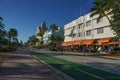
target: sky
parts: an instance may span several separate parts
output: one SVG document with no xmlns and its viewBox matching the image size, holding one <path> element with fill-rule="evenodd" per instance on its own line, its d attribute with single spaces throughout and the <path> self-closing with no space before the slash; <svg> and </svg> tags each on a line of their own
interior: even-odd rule
<svg viewBox="0 0 120 80">
<path fill-rule="evenodd" d="M 22 42 L 26 42 L 29 38 L 31 36 L 36 34 L 37 25 L 38 26 L 40 26 L 43 21 L 45 21 L 48 27 L 52 24 L 54 23 L 59 26 L 62 27 L 64 27 L 64 25 L 76 19 L 77 18 L 90 12 L 90 8 L 93 7 L 93 2 L 96 0 L 0 0 L 0 15 L 3 19 L 3 23 L 5 24 L 5 28 L 7 31 L 11 28 L 13 28 L 17 29 L 18 33 L 18 39 L 24 41 Z"/>
</svg>

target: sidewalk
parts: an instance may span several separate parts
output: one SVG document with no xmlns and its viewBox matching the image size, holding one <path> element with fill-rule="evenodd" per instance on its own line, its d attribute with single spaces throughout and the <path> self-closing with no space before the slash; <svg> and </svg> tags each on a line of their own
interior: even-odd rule
<svg viewBox="0 0 120 80">
<path fill-rule="evenodd" d="M 15 52 L 6 60 L 4 62 L 0 67 L 0 80 L 63 80 L 62 78 L 57 75 L 51 70 L 43 64 L 38 61 L 35 59 L 30 55 L 25 52 L 21 51 L 17 51 Z"/>
<path fill-rule="evenodd" d="M 100 56 L 103 58 L 116 60 L 120 60 L 120 56 Z"/>
</svg>

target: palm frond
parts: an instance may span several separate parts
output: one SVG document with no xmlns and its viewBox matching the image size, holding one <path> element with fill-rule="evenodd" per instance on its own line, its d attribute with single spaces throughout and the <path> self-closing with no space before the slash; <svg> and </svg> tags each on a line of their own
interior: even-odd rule
<svg viewBox="0 0 120 80">
<path fill-rule="evenodd" d="M 99 23 L 100 19 L 104 16 L 100 15 L 99 16 L 97 19 L 97 23 Z"/>
<path fill-rule="evenodd" d="M 98 12 L 96 10 L 94 13 L 93 11 L 90 15 L 90 17 L 92 17 L 98 14 Z"/>
<path fill-rule="evenodd" d="M 1 18 L 0 16 L 0 20 L 3 20 L 2 16 Z"/>
</svg>

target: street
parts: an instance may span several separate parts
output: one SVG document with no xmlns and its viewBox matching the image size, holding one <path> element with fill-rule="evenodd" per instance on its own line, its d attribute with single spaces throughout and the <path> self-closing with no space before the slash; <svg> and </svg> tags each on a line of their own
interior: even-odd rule
<svg viewBox="0 0 120 80">
<path fill-rule="evenodd" d="M 34 51 L 44 53 L 46 53 L 55 57 L 61 58 L 69 61 L 76 62 L 77 63 L 86 65 L 92 67 L 102 70 L 106 71 L 120 75 L 120 60 L 107 59 L 99 57 L 100 56 L 85 56 L 75 55 L 73 54 L 75 53 L 71 54 L 66 53 L 68 54 L 62 54 L 59 52 L 55 52 L 43 50 L 39 50 L 35 49 Z"/>
<path fill-rule="evenodd" d="M 67 55 L 57 55 L 54 57 L 56 57 L 68 60 L 74 62 L 82 64 L 96 68 L 102 70 L 117 74 L 119 74 L 120 76 L 120 60 L 113 60 L 100 58 L 96 57 L 86 56 L 81 56 Z"/>
</svg>

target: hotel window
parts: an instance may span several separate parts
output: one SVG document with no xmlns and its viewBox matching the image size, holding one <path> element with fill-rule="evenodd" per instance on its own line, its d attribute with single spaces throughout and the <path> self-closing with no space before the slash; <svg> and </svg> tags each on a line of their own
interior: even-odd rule
<svg viewBox="0 0 120 80">
<path fill-rule="evenodd" d="M 104 33 L 104 32 L 103 28 L 98 28 L 97 30 L 97 34 L 99 34 Z"/>
<path fill-rule="evenodd" d="M 90 36 L 91 34 L 91 30 L 87 30 L 89 31 L 86 31 L 86 36 Z"/>
<path fill-rule="evenodd" d="M 76 28 L 76 26 L 73 26 L 73 30 L 77 29 Z"/>
<path fill-rule="evenodd" d="M 83 24 L 79 24 L 79 29 L 83 29 L 84 28 L 84 24 L 82 23 Z"/>
<path fill-rule="evenodd" d="M 76 36 L 76 34 L 73 34 L 72 37 L 75 38 Z"/>
<path fill-rule="evenodd" d="M 97 22 L 97 20 L 95 18 L 93 21 L 93 26 L 96 26 Z"/>
<path fill-rule="evenodd" d="M 81 37 L 85 36 L 85 32 L 80 32 L 79 35 L 79 37 Z"/>
<path fill-rule="evenodd" d="M 86 23 L 86 27 L 91 26 L 91 21 L 87 21 Z"/>
<path fill-rule="evenodd" d="M 79 37 L 82 37 L 82 32 L 80 32 L 79 35 Z"/>
</svg>

